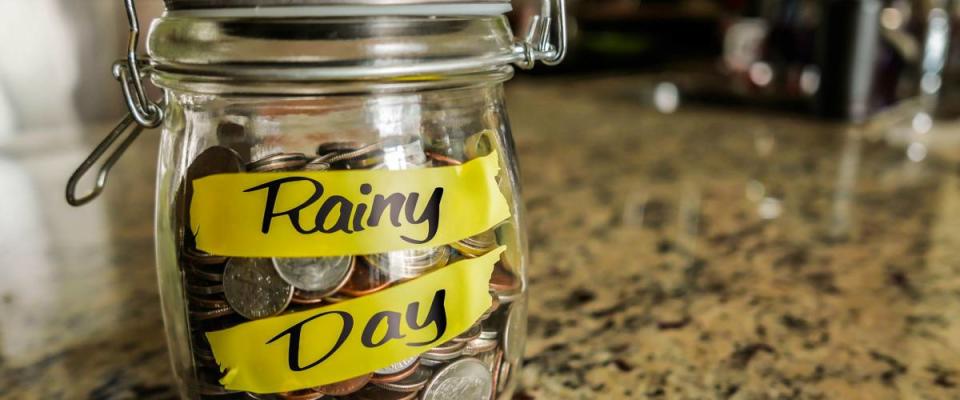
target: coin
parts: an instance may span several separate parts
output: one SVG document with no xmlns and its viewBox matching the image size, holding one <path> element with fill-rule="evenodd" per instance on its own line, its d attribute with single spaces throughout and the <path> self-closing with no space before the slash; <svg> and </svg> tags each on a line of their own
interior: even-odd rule
<svg viewBox="0 0 960 400">
<path fill-rule="evenodd" d="M 321 386 L 316 389 L 325 394 L 335 396 L 341 396 L 353 393 L 361 389 L 370 381 L 372 374 L 368 374 L 353 378 L 343 381 Z"/>
<path fill-rule="evenodd" d="M 468 342 L 462 354 L 468 356 L 473 356 L 490 351 L 496 349 L 498 342 L 497 340 L 483 339 L 478 338 L 469 342 Z"/>
<path fill-rule="evenodd" d="M 364 147 L 364 143 L 353 141 L 331 141 L 319 145 L 316 152 L 318 156 L 325 156 L 331 154 L 340 154 L 354 151 L 360 148 Z"/>
<path fill-rule="evenodd" d="M 497 295 L 499 302 L 504 304 L 512 302 L 522 294 L 522 282 L 512 273 L 507 270 L 502 264 L 502 261 L 495 264 L 490 283 L 490 287 Z"/>
<path fill-rule="evenodd" d="M 501 380 L 505 382 L 507 379 L 500 379 L 506 377 L 501 374 L 503 359 L 503 350 L 498 350 L 494 358 L 493 362 L 491 366 L 492 374 L 492 390 L 495 392 L 491 399 L 495 399 L 496 398 L 495 394 L 504 391 L 500 387 Z"/>
<path fill-rule="evenodd" d="M 222 274 L 223 269 L 219 266 L 214 266 L 214 267 L 202 265 L 196 265 L 189 263 L 184 263 L 183 268 L 187 275 L 193 278 L 205 280 L 213 282 L 222 282 L 223 275 Z"/>
<path fill-rule="evenodd" d="M 187 230 L 193 230 L 189 214 L 193 193 L 193 182 L 198 179 L 216 174 L 227 173 L 235 173 L 243 171 L 243 167 L 241 157 L 232 149 L 222 146 L 212 146 L 198 154 L 191 163 L 186 172 L 186 183 L 184 211 L 185 213 L 185 225 Z"/>
<path fill-rule="evenodd" d="M 389 375 L 398 373 L 405 370 L 411 366 L 416 364 L 418 360 L 418 356 L 414 356 L 403 360 L 401 360 L 386 367 L 373 371 L 377 375 Z"/>
<path fill-rule="evenodd" d="M 274 172 L 299 170 L 308 163 L 308 159 L 303 153 L 275 153 L 262 158 L 246 165 L 246 170 L 252 172 Z"/>
<path fill-rule="evenodd" d="M 323 171 L 330 170 L 333 166 L 322 157 L 317 157 L 306 164 L 303 168 L 307 171 Z"/>
<path fill-rule="evenodd" d="M 282 393 L 277 395 L 280 399 L 287 400 L 316 400 L 325 397 L 324 393 L 312 388 L 310 389 L 306 389 L 289 392 Z"/>
<path fill-rule="evenodd" d="M 416 277 L 430 271 L 444 266 L 449 262 L 450 254 L 449 248 L 445 246 L 440 247 L 410 250 L 405 250 L 369 255 L 364 257 L 369 264 L 375 267 L 393 279 L 408 279 Z"/>
<path fill-rule="evenodd" d="M 208 286 L 185 284 L 185 288 L 188 293 L 199 295 L 209 295 L 216 294 L 224 292 L 224 284 L 217 284 Z"/>
<path fill-rule="evenodd" d="M 298 289 L 311 292 L 317 296 L 324 296 L 334 293 L 345 284 L 354 268 L 355 258 L 351 256 L 339 256 L 335 257 L 301 258 L 277 258 L 273 260 L 277 273 L 288 283 Z"/>
<path fill-rule="evenodd" d="M 433 161 L 435 166 L 449 166 L 462 165 L 462 161 L 456 159 L 442 154 L 431 152 L 426 152 L 427 157 Z"/>
<path fill-rule="evenodd" d="M 393 391 L 404 392 L 411 392 L 415 393 L 425 387 L 432 375 L 432 371 L 428 368 L 420 367 L 415 370 L 411 375 L 401 380 L 394 382 L 386 382 L 380 383 L 374 382 L 374 385 Z"/>
<path fill-rule="evenodd" d="M 462 254 L 470 258 L 482 256 L 497 247 L 497 240 L 495 232 L 492 229 L 479 234 L 450 244 L 453 247 Z"/>
<path fill-rule="evenodd" d="M 466 358 L 454 362 L 436 372 L 424 389 L 421 398 L 423 400 L 470 399 L 488 399 L 492 393 L 492 379 L 491 372 L 478 359 Z"/>
<path fill-rule="evenodd" d="M 356 297 L 362 296 L 379 291 L 389 286 L 390 280 L 385 277 L 378 271 L 369 266 L 364 263 L 358 263 L 355 267 L 348 281 L 340 290 L 340 292 L 349 296 Z"/>
<path fill-rule="evenodd" d="M 216 309 L 200 311 L 190 311 L 189 314 L 192 319 L 197 320 L 204 320 L 222 317 L 228 315 L 233 314 L 234 310 L 228 306 L 224 308 Z"/>
<path fill-rule="evenodd" d="M 191 306 L 195 306 L 208 309 L 216 309 L 229 308 L 229 304 L 227 303 L 225 299 L 218 297 L 206 297 L 189 294 L 187 294 L 188 300 Z"/>
<path fill-rule="evenodd" d="M 371 382 L 378 383 L 387 383 L 399 381 L 404 379 L 408 377 L 414 373 L 418 369 L 419 365 L 419 358 L 415 358 L 414 363 L 407 366 L 406 368 L 390 374 L 383 374 L 375 373 L 373 377 L 371 378 Z"/>
<path fill-rule="evenodd" d="M 249 319 L 258 319 L 275 315 L 283 311 L 291 301 L 294 289 L 278 275 L 271 259 L 261 258 L 231 258 L 225 267 L 223 287 L 226 299 L 237 313 Z"/>
<path fill-rule="evenodd" d="M 312 292 L 308 292 L 300 290 L 295 290 L 291 303 L 302 304 L 317 304 L 322 302 L 326 299 L 322 296 L 318 296 Z"/>
<path fill-rule="evenodd" d="M 201 265 L 222 265 L 227 261 L 227 257 L 208 254 L 193 247 L 186 247 L 182 254 L 184 259 L 192 264 Z"/>
<path fill-rule="evenodd" d="M 392 391 L 373 385 L 368 385 L 351 396 L 351 399 L 358 400 L 411 400 L 417 397 L 417 392 L 410 392 Z"/>
</svg>

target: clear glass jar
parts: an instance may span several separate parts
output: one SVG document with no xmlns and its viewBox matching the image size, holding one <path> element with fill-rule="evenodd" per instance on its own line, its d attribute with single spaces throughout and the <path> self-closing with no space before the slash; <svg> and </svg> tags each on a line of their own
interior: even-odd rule
<svg viewBox="0 0 960 400">
<path fill-rule="evenodd" d="M 184 398 L 249 399 L 510 399 L 515 388 L 523 350 L 526 319 L 526 251 L 515 155 L 501 85 L 513 74 L 509 63 L 559 62 L 564 43 L 550 44 L 551 18 L 535 21 L 527 42 L 514 40 L 504 15 L 509 3 L 413 3 L 319 6 L 313 1 L 247 1 L 167 0 L 169 12 L 152 24 L 148 47 L 152 62 L 146 72 L 164 94 L 162 109 L 142 96 L 135 57 L 114 70 L 124 85 L 131 114 L 104 143 L 113 143 L 129 125 L 135 127 L 126 144 L 139 133 L 140 125 L 163 124 L 158 169 L 156 233 L 159 283 L 166 330 L 175 372 Z M 72 196 L 77 180 L 105 150 L 99 147 L 68 184 L 68 202 L 81 204 L 97 193 L 79 200 Z M 556 32 L 565 35 L 562 17 Z"/>
</svg>

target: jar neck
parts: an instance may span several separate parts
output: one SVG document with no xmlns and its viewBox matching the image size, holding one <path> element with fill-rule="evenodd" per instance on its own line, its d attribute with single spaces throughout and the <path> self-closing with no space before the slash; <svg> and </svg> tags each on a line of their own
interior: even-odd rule
<svg viewBox="0 0 960 400">
<path fill-rule="evenodd" d="M 496 84 L 509 80 L 513 75 L 513 67 L 503 66 L 488 71 L 460 74 L 410 76 L 401 78 L 362 80 L 324 80 L 294 81 L 276 80 L 266 81 L 227 77 L 215 78 L 186 74 L 152 71 L 151 78 L 155 85 L 166 90 L 189 92 L 216 95 L 287 96 L 332 95 L 375 93 L 403 93 Z"/>
</svg>

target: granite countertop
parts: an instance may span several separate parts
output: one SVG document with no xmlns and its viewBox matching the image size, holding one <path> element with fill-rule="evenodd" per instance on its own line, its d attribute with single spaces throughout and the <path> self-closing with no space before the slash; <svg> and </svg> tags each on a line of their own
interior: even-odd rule
<svg viewBox="0 0 960 400">
<path fill-rule="evenodd" d="M 644 99 L 651 85 L 647 78 L 526 79 L 508 85 L 508 98 L 520 160 L 531 252 L 529 337 L 518 399 L 960 399 L 960 176 L 957 171 L 959 129 L 936 129 L 910 144 L 897 126 L 862 130 L 759 110 L 683 105 L 673 114 L 659 114 Z M 155 135 L 147 135 L 120 164 L 103 199 L 88 207 L 72 210 L 62 202 L 62 181 L 91 147 L 89 143 L 29 144 L 0 150 L 0 180 L 7 189 L 0 216 L 0 253 L 4 261 L 0 290 L 0 399 L 166 399 L 175 397 L 162 331 L 153 260 L 152 229 Z"/>
</svg>

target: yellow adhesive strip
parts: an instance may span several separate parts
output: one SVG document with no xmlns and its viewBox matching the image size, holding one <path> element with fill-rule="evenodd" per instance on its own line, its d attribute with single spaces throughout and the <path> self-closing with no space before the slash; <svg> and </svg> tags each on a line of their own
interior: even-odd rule
<svg viewBox="0 0 960 400">
<path fill-rule="evenodd" d="M 505 247 L 501 247 L 483 256 L 458 262 L 412 280 L 370 295 L 315 309 L 245 323 L 225 330 L 206 333 L 215 357 L 225 375 L 220 381 L 227 389 L 263 393 L 292 391 L 341 381 L 366 374 L 427 351 L 461 334 L 474 324 L 491 305 L 489 282 L 494 267 Z"/>
<path fill-rule="evenodd" d="M 191 228 L 196 235 L 197 248 L 210 254 L 243 257 L 312 257 L 378 253 L 390 251 L 434 247 L 464 239 L 490 229 L 510 216 L 509 206 L 495 179 L 500 169 L 498 153 L 494 152 L 457 166 L 391 171 L 385 170 L 315 171 L 221 174 L 195 180 L 190 212 Z"/>
</svg>

